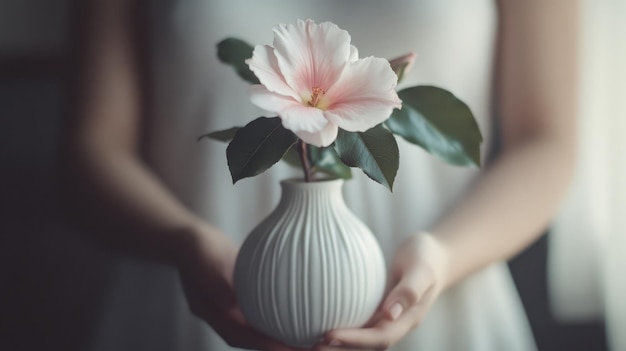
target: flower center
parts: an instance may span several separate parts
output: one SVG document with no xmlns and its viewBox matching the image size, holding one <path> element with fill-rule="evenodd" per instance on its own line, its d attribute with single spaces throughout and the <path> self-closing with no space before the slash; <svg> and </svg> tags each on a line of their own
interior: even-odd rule
<svg viewBox="0 0 626 351">
<path fill-rule="evenodd" d="M 320 102 L 320 98 L 325 94 L 325 91 L 319 87 L 316 86 L 311 89 L 311 97 L 309 101 L 308 100 L 308 105 L 312 107 L 318 107 L 318 103 Z"/>
</svg>

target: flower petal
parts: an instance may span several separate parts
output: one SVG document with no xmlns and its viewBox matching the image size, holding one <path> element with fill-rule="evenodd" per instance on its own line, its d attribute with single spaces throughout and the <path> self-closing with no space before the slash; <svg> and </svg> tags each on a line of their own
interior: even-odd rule
<svg viewBox="0 0 626 351">
<path fill-rule="evenodd" d="M 273 113 L 279 114 L 283 111 L 295 105 L 301 106 L 299 102 L 295 101 L 293 98 L 275 93 L 268 90 L 265 86 L 256 84 L 249 87 L 248 91 L 252 103 L 260 108 Z"/>
<path fill-rule="evenodd" d="M 329 122 L 324 116 L 324 114 L 322 110 L 312 107 L 305 106 L 300 104 L 290 105 L 290 106 L 279 113 L 279 117 L 281 118 L 283 126 L 297 134 L 299 132 L 304 132 L 315 133 L 321 131 Z"/>
<path fill-rule="evenodd" d="M 358 60 L 347 67 L 340 79 L 325 95 L 329 105 L 325 115 L 329 120 L 343 129 L 350 131 L 364 131 L 386 120 L 394 108 L 400 108 L 402 103 L 394 89 L 397 83 L 397 77 L 391 68 L 387 60 L 380 58 L 370 57 Z"/>
<path fill-rule="evenodd" d="M 296 101 L 291 98 L 268 91 L 263 85 L 252 85 L 249 89 L 251 100 L 255 105 L 267 111 L 275 113 L 279 116 L 284 127 L 292 131 L 298 135 L 303 134 L 301 138 L 307 142 L 307 140 L 314 140 L 315 144 L 325 142 L 330 138 L 333 138 L 330 144 L 336 137 L 337 131 L 329 130 L 327 125 L 331 124 L 324 116 L 324 111 L 316 108 L 305 106 Z"/>
<path fill-rule="evenodd" d="M 287 83 L 301 96 L 309 95 L 311 87 L 317 87 L 326 90 L 332 86 L 340 76 L 350 57 L 350 36 L 347 31 L 341 29 L 335 24 L 328 22 L 316 24 L 311 20 L 298 20 L 295 25 L 278 25 L 274 27 L 274 53 L 281 71 Z"/>
<path fill-rule="evenodd" d="M 358 60 L 358 49 L 353 45 L 350 46 L 350 51 L 349 62 L 352 63 Z"/>
<path fill-rule="evenodd" d="M 256 45 L 251 58 L 245 61 L 259 80 L 269 91 L 283 95 L 290 96 L 297 98 L 299 97 L 294 90 L 290 88 L 285 79 L 280 71 L 273 47 L 266 45 Z"/>
<path fill-rule="evenodd" d="M 336 139 L 338 134 L 338 126 L 332 123 L 328 123 L 321 131 L 313 133 L 305 132 L 302 131 L 295 134 L 306 143 L 311 144 L 318 147 L 324 147 L 328 146 L 333 143 Z"/>
</svg>

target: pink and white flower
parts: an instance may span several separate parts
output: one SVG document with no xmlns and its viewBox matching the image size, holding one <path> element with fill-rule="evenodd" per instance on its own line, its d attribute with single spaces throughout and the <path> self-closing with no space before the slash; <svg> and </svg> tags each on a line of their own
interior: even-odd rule
<svg viewBox="0 0 626 351">
<path fill-rule="evenodd" d="M 283 126 L 292 131 L 305 142 L 319 147 L 331 145 L 337 137 L 339 127 L 348 131 L 364 131 L 386 120 L 390 115 L 394 108 L 400 108 L 402 103 L 394 89 L 397 83 L 397 78 L 388 61 L 382 58 L 370 57 L 359 59 L 357 49 L 350 44 L 350 35 L 333 23 L 327 22 L 317 24 L 310 20 L 298 20 L 295 25 L 278 25 L 274 27 L 274 37 L 273 46 L 256 45 L 252 58 L 246 61 L 261 83 L 250 87 L 251 101 L 260 108 L 277 114 L 281 119 Z"/>
</svg>

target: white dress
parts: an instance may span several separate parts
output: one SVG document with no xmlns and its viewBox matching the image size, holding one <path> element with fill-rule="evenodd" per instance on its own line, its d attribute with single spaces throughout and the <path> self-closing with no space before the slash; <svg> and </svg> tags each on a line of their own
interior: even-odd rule
<svg viewBox="0 0 626 351">
<path fill-rule="evenodd" d="M 150 3 L 149 11 L 152 54 L 152 99 L 148 133 L 148 160 L 162 179 L 189 208 L 230 234 L 239 242 L 276 204 L 280 193 L 279 180 L 300 174 L 286 165 L 278 165 L 262 175 L 232 185 L 225 157 L 226 145 L 213 141 L 196 142 L 197 137 L 205 132 L 244 124 L 264 113 L 250 103 L 246 91 L 248 84 L 239 79 L 232 69 L 220 63 L 216 56 L 216 43 L 227 37 L 239 37 L 253 44 L 272 44 L 272 26 L 278 23 L 294 23 L 297 18 L 333 22 L 349 32 L 362 57 L 372 55 L 389 59 L 413 50 L 418 56 L 415 66 L 400 87 L 421 84 L 432 84 L 448 89 L 465 101 L 475 114 L 485 139 L 483 155 L 487 153 L 491 141 L 490 102 L 496 23 L 496 5 L 490 0 L 325 0 L 289 1 L 285 0 L 173 1 L 158 0 Z M 112 289 L 94 345 L 96 350 L 231 350 L 207 327 L 190 315 L 173 270 L 140 263 L 125 263 L 120 266 L 117 283 Z M 496 264 L 468 278 L 442 294 L 418 329 L 395 346 L 394 350 L 433 350 L 526 351 L 535 349 L 534 341 L 515 287 L 505 264 Z M 367 223 L 376 235 L 389 262 L 397 245 L 406 235 L 428 227 L 460 197 L 480 171 L 451 166 L 400 140 L 400 168 L 392 194 L 357 171 L 345 187 L 346 200 L 354 212 Z"/>
</svg>

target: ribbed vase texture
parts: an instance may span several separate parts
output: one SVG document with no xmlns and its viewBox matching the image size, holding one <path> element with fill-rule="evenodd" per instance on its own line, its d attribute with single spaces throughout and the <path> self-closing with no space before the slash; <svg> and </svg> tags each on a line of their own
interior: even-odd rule
<svg viewBox="0 0 626 351">
<path fill-rule="evenodd" d="M 282 182 L 282 198 L 276 209 L 249 234 L 240 251 L 235 268 L 235 288 L 238 301 L 245 316 L 251 325 L 265 334 L 292 346 L 307 347 L 319 341 L 327 331 L 342 327 L 358 327 L 366 323 L 376 310 L 383 296 L 386 280 L 386 271 L 382 252 L 373 234 L 346 206 L 341 191 L 343 180 L 333 180 L 308 183 L 292 180 Z"/>
</svg>

